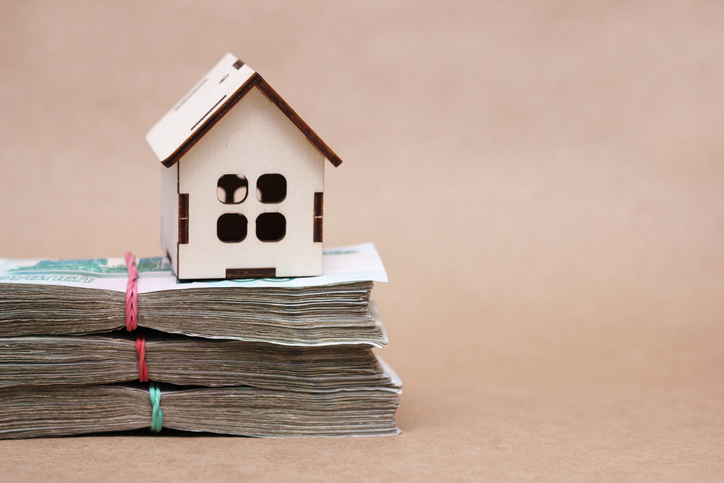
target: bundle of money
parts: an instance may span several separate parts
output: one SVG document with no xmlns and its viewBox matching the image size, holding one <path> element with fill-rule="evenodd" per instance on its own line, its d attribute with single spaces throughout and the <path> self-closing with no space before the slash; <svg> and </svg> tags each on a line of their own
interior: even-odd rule
<svg viewBox="0 0 724 483">
<path fill-rule="evenodd" d="M 279 391 L 250 387 L 198 388 L 162 388 L 158 395 L 158 405 L 161 409 L 163 427 L 183 430 L 270 437 L 389 435 L 398 433 L 394 415 L 398 402 L 397 393 L 379 388 L 313 391 Z M 125 385 L 107 385 L 103 386 L 50 386 L 12 387 L 0 389 L 0 436 L 7 438 L 68 435 L 82 433 L 129 430 L 147 427 L 153 419 L 154 404 L 149 404 L 151 388 Z"/>
<path fill-rule="evenodd" d="M 0 259 L 0 439 L 134 429 L 150 425 L 149 411 L 163 413 L 163 427 L 255 436 L 330 436 L 395 434 L 398 430 L 394 418 L 401 386 L 399 378 L 371 349 L 384 347 L 388 341 L 377 308 L 369 299 L 374 281 L 387 281 L 385 270 L 372 243 L 325 251 L 323 276 L 285 279 L 230 280 L 178 283 L 166 258 L 141 259 L 138 264 L 138 333 L 124 332 L 128 268 L 122 259 L 71 261 Z M 164 402 L 156 408 L 148 388 L 133 383 L 146 377 L 154 383 L 165 383 L 156 395 Z"/>
<path fill-rule="evenodd" d="M 382 347 L 387 343 L 382 324 L 369 313 L 370 294 L 374 281 L 387 282 L 385 270 L 373 244 L 364 244 L 324 252 L 324 274 L 318 277 L 280 278 L 202 282 L 178 282 L 167 258 L 142 258 L 138 264 L 138 326 L 160 331 L 202 337 L 312 346 L 353 342 Z M 128 271 L 125 260 L 111 258 L 75 261 L 0 259 L 0 336 L 84 334 L 117 330 L 125 326 L 125 299 Z"/>
</svg>

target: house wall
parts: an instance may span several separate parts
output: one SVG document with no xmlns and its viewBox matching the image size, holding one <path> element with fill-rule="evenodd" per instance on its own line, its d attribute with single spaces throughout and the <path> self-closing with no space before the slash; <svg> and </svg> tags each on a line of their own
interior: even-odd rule
<svg viewBox="0 0 724 483">
<path fill-rule="evenodd" d="M 178 227 L 178 163 L 170 168 L 162 167 L 162 246 L 164 250 L 169 256 L 174 271 L 178 274 L 177 255 Z"/>
<path fill-rule="evenodd" d="M 180 279 L 211 278 L 225 278 L 227 269 L 260 268 L 275 268 L 277 277 L 316 275 L 321 274 L 322 262 L 322 242 L 314 242 L 314 192 L 323 192 L 324 174 L 324 157 L 289 120 L 257 88 L 253 89 L 235 106 L 177 163 L 179 171 L 179 193 L 189 193 L 189 243 L 179 245 L 179 265 L 176 273 Z M 258 240 L 255 233 L 256 216 L 265 212 L 280 212 L 286 217 L 286 235 L 279 242 L 263 242 Z M 224 243 L 217 238 L 217 220 L 223 213 L 240 213 L 248 219 L 248 234 L 240 243 Z M 261 174 L 282 174 L 287 180 L 287 196 L 281 203 L 263 204 L 257 199 L 256 183 Z M 241 204 L 223 204 L 217 197 L 218 178 L 227 174 L 237 174 L 246 178 L 249 186 L 247 197 Z"/>
</svg>

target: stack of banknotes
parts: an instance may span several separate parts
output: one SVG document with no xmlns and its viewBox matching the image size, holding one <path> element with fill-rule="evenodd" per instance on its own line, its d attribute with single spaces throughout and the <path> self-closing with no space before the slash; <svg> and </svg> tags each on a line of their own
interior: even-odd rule
<svg viewBox="0 0 724 483">
<path fill-rule="evenodd" d="M 50 436 L 137 429 L 147 427 L 271 437 L 388 435 L 399 432 L 394 418 L 401 390 L 400 378 L 372 349 L 385 347 L 387 338 L 377 307 L 370 299 L 373 282 L 387 280 L 383 265 L 372 243 L 324 251 L 324 275 L 312 277 L 178 283 L 166 258 L 139 259 L 137 331 L 126 332 L 126 291 L 128 272 L 124 259 L 65 261 L 0 259 L 0 438 Z M 139 356 L 143 352 L 149 383 L 139 383 Z"/>
</svg>

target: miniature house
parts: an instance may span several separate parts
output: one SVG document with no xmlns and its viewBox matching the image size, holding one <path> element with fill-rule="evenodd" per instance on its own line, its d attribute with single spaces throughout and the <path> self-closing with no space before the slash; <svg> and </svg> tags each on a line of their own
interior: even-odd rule
<svg viewBox="0 0 724 483">
<path fill-rule="evenodd" d="M 342 161 L 257 73 L 231 54 L 227 55 L 151 129 L 146 138 L 164 167 L 162 178 L 162 243 L 179 280 L 309 276 L 322 274 L 322 215 L 325 158 L 337 167 Z"/>
</svg>

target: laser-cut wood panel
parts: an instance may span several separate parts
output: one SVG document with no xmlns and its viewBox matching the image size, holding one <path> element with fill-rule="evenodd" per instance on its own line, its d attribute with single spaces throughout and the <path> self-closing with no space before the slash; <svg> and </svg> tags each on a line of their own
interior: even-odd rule
<svg viewBox="0 0 724 483">
<path fill-rule="evenodd" d="M 170 254 L 175 272 L 181 280 L 276 276 L 281 277 L 319 275 L 322 269 L 322 204 L 325 158 L 337 167 L 342 161 L 259 75 L 229 53 L 149 132 L 147 139 L 164 166 L 163 213 L 163 247 Z M 231 200 L 230 195 L 219 196 L 219 191 L 231 190 L 229 182 L 232 176 L 245 180 L 248 194 Z"/>
<path fill-rule="evenodd" d="M 175 273 L 178 273 L 177 266 L 178 256 L 178 244 L 179 240 L 178 236 L 179 206 L 178 183 L 178 166 L 173 166 L 169 168 L 161 167 L 162 171 L 162 246 L 164 250 L 168 255 Z"/>
</svg>

